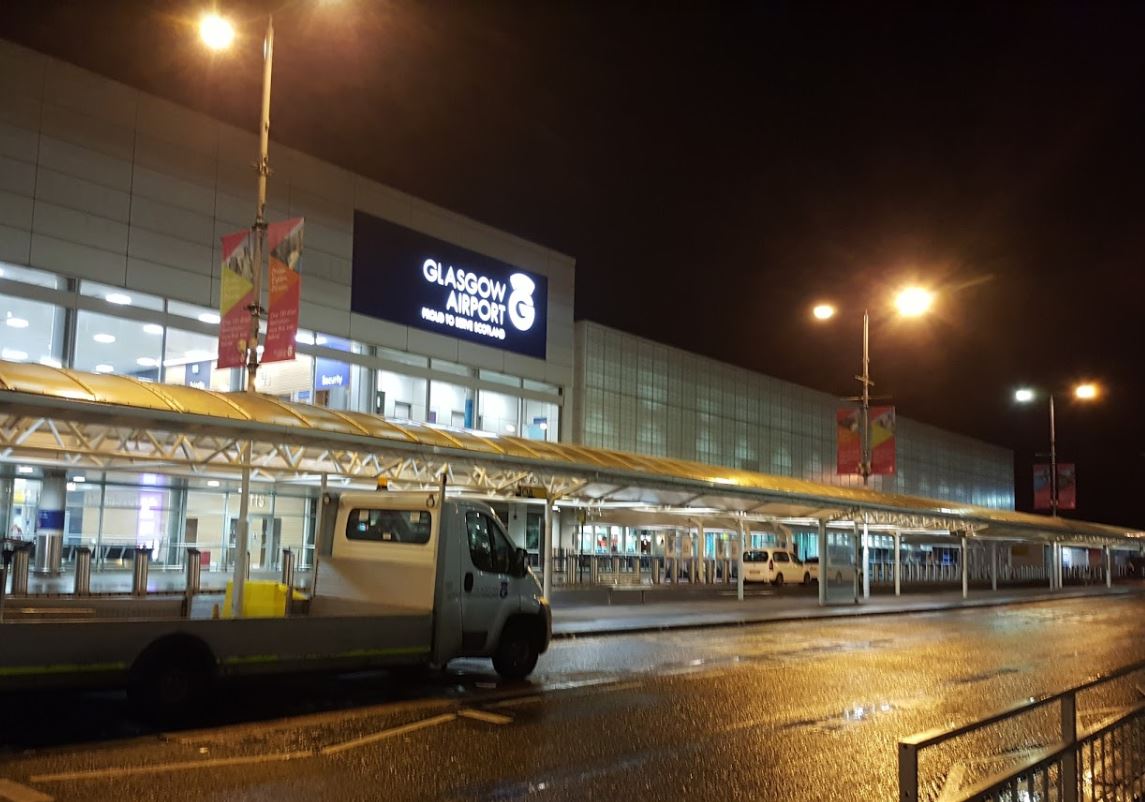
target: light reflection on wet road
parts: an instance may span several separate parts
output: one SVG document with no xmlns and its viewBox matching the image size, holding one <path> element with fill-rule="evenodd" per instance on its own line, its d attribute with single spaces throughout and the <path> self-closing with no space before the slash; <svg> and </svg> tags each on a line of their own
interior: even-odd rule
<svg viewBox="0 0 1145 802">
<path fill-rule="evenodd" d="M 96 734 L 77 722 L 74 738 L 60 730 L 62 745 L 4 757 L 0 775 L 62 800 L 298 799 L 601 800 L 711 799 L 890 800 L 896 796 L 896 741 L 916 731 L 972 718 L 1020 699 L 1070 686 L 1097 672 L 1145 658 L 1145 599 L 1131 596 L 965 611 L 556 641 L 530 684 L 499 685 L 485 663 L 460 661 L 448 675 L 400 692 L 401 702 L 376 689 L 377 677 L 325 682 L 313 692 L 294 682 L 271 690 L 291 697 L 290 713 L 339 708 L 293 722 L 244 724 L 162 737 L 146 733 L 93 746 L 77 743 Z M 1013 749 L 1039 738 L 1046 722 L 1032 721 L 1027 731 L 1005 733 L 995 748 Z M 265 718 L 265 692 L 239 720 Z M 112 705 L 90 711 L 113 719 L 123 711 Z M 966 760 L 975 754 L 943 754 L 942 761 Z M 146 767 L 147 773 L 118 774 L 123 767 Z M 924 766 L 941 781 L 944 766 Z M 220 761 L 208 767 L 185 768 L 197 761 Z M 86 700 L 70 700 L 81 711 Z"/>
</svg>

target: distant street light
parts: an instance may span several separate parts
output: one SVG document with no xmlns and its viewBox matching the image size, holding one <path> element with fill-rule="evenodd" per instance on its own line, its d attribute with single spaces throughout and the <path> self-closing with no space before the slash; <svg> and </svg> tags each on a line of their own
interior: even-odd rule
<svg viewBox="0 0 1145 802">
<path fill-rule="evenodd" d="M 233 27 L 229 21 L 215 13 L 211 13 L 203 16 L 200 22 L 199 31 L 202 41 L 212 50 L 225 50 L 232 44 L 235 34 Z"/>
<path fill-rule="evenodd" d="M 934 294 L 930 291 L 920 287 L 912 287 L 901 290 L 895 297 L 895 306 L 900 314 L 907 317 L 917 317 L 923 315 L 930 310 L 934 300 Z"/>
<path fill-rule="evenodd" d="M 812 309 L 812 313 L 815 318 L 819 320 L 827 320 L 835 316 L 836 310 L 833 305 L 826 303 L 822 303 L 817 305 Z"/>
<path fill-rule="evenodd" d="M 1051 515 L 1055 518 L 1058 514 L 1059 500 L 1059 493 L 1057 469 L 1055 404 L 1055 395 L 1052 392 L 1048 394 L 1049 406 L 1050 444 L 1050 493 Z M 1089 401 L 1097 399 L 1099 392 L 1097 385 L 1091 382 L 1077 384 L 1072 390 L 1074 397 L 1080 400 Z M 1031 388 L 1020 388 L 1014 392 L 1015 401 L 1025 404 L 1033 402 L 1037 397 L 1037 392 Z"/>
</svg>

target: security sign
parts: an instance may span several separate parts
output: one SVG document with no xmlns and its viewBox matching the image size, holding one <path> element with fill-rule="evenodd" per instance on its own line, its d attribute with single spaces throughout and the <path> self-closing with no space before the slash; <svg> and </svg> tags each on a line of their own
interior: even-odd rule
<svg viewBox="0 0 1145 802">
<path fill-rule="evenodd" d="M 351 310 L 356 313 L 383 319 L 543 359 L 546 355 L 547 301 L 547 279 L 492 258 L 356 210 L 354 221 Z"/>
</svg>

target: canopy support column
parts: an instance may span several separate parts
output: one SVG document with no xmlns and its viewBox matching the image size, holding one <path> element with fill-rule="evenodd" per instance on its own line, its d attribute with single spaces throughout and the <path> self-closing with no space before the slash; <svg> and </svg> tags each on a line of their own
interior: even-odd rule
<svg viewBox="0 0 1145 802">
<path fill-rule="evenodd" d="M 897 529 L 894 534 L 894 592 L 896 597 L 901 596 L 901 534 Z"/>
<path fill-rule="evenodd" d="M 968 597 L 968 568 L 967 559 L 968 555 L 967 542 L 967 538 L 964 531 L 961 537 L 960 563 L 962 586 L 962 598 L 965 599 Z"/>
<path fill-rule="evenodd" d="M 828 549 L 827 540 L 827 523 L 826 519 L 819 519 L 818 524 L 818 553 L 819 557 L 818 602 L 820 607 L 826 606 L 827 602 L 828 563 L 827 556 Z"/>
<path fill-rule="evenodd" d="M 991 541 L 991 587 L 992 591 L 996 592 L 998 588 L 998 566 L 997 543 L 996 541 Z"/>
<path fill-rule="evenodd" d="M 737 598 L 740 602 L 744 600 L 744 563 L 743 559 L 745 548 L 745 526 L 742 519 L 739 524 L 739 540 L 737 550 L 737 558 L 736 562 L 737 570 Z"/>
<path fill-rule="evenodd" d="M 1107 588 L 1112 588 L 1111 557 L 1111 547 L 1107 545 L 1103 547 L 1104 555 L 1104 563 L 1105 583 Z"/>
<path fill-rule="evenodd" d="M 546 494 L 543 524 L 544 531 L 543 536 L 543 596 L 547 599 L 551 599 L 553 567 L 553 501 L 551 495 Z"/>
</svg>

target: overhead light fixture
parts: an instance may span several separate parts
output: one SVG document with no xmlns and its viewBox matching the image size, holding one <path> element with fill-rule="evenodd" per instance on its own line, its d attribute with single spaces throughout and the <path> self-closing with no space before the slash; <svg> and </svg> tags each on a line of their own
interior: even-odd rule
<svg viewBox="0 0 1145 802">
<path fill-rule="evenodd" d="M 94 371 L 98 373 L 110 373 L 114 372 L 114 366 L 109 364 L 99 364 L 95 366 Z"/>
<path fill-rule="evenodd" d="M 314 336 L 309 333 L 297 331 L 294 338 L 296 342 L 311 345 L 315 344 Z"/>
<path fill-rule="evenodd" d="M 198 315 L 198 320 L 204 323 L 211 324 L 218 324 L 220 321 L 220 315 L 214 312 L 205 312 Z"/>
<path fill-rule="evenodd" d="M 505 430 L 509 433 L 514 433 L 515 431 L 515 426 L 512 424 L 506 424 Z"/>
<path fill-rule="evenodd" d="M 0 353 L 3 359 L 17 362 L 26 360 L 28 356 L 27 352 L 21 350 L 10 348 L 4 348 Z"/>
<path fill-rule="evenodd" d="M 72 482 L 81 484 L 86 482 L 86 477 L 82 475 L 78 475 L 73 478 Z"/>
<path fill-rule="evenodd" d="M 1014 399 L 1019 403 L 1028 403 L 1034 400 L 1035 394 L 1033 390 L 1028 388 L 1020 388 L 1014 392 Z"/>
<path fill-rule="evenodd" d="M 217 480 L 208 480 L 206 483 L 208 487 L 215 488 L 220 486 L 220 482 Z"/>
<path fill-rule="evenodd" d="M 93 336 L 93 340 L 98 343 L 105 344 L 111 344 L 116 342 L 116 338 L 114 335 L 106 333 L 98 333 Z"/>
<path fill-rule="evenodd" d="M 826 303 L 820 303 L 813 307 L 812 312 L 813 316 L 819 320 L 827 320 L 834 316 L 836 310 L 833 305 Z"/>
<path fill-rule="evenodd" d="M 325 345 L 328 341 L 327 337 L 320 335 L 315 335 L 314 341 L 316 345 Z"/>
<path fill-rule="evenodd" d="M 16 468 L 18 474 L 27 475 L 33 473 L 33 468 L 29 466 L 21 465 Z"/>
<path fill-rule="evenodd" d="M 143 332 L 152 335 L 162 335 L 164 330 L 162 325 L 150 323 L 143 326 Z"/>
<path fill-rule="evenodd" d="M 47 356 L 43 356 L 38 359 L 39 364 L 50 367 L 57 368 L 62 368 L 62 362 L 54 357 Z"/>
<path fill-rule="evenodd" d="M 8 317 L 5 322 L 7 326 L 14 328 L 21 329 L 27 328 L 29 324 L 28 320 L 18 317 Z"/>
<path fill-rule="evenodd" d="M 124 293 L 115 292 L 105 295 L 105 300 L 110 303 L 117 305 L 131 305 L 132 301 L 131 297 Z"/>
<path fill-rule="evenodd" d="M 157 367 L 159 362 L 156 358 L 151 357 L 141 357 L 136 360 L 137 365 L 144 367 Z"/>
</svg>

